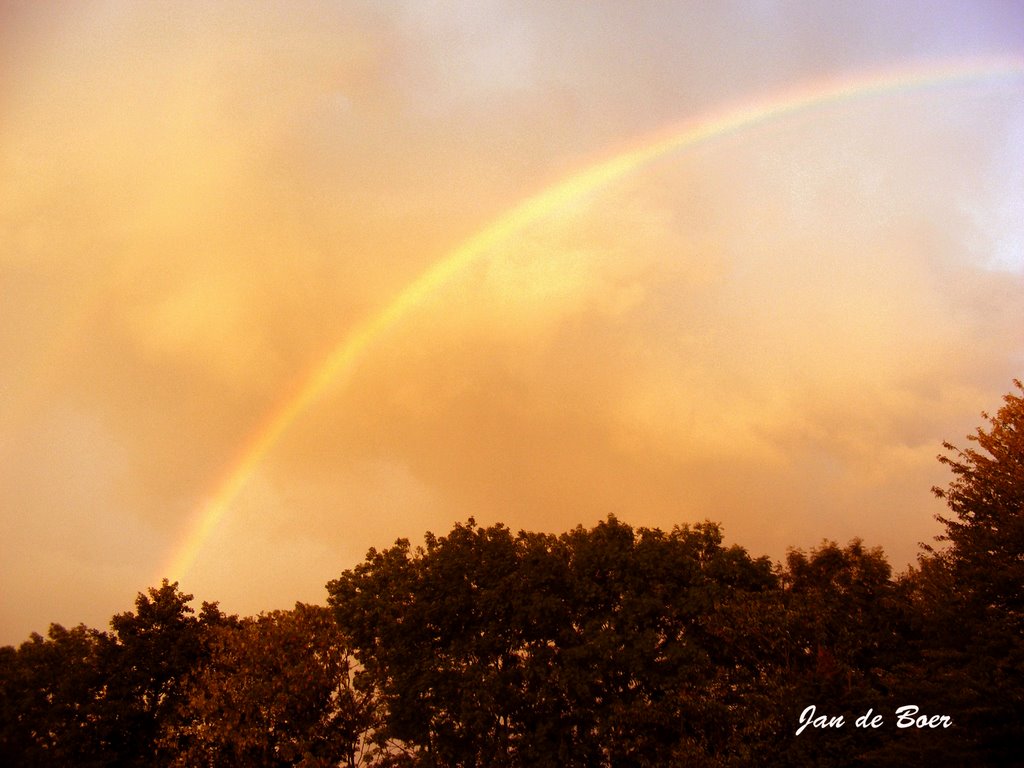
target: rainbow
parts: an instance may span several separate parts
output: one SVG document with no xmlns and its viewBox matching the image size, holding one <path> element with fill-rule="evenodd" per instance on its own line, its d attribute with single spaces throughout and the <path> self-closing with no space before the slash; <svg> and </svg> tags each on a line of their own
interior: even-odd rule
<svg viewBox="0 0 1024 768">
<path fill-rule="evenodd" d="M 788 115 L 834 103 L 871 98 L 877 95 L 1024 76 L 1024 57 L 960 59 L 809 82 L 749 103 L 675 124 L 626 149 L 598 161 L 520 202 L 432 265 L 395 297 L 388 305 L 358 325 L 302 378 L 298 387 L 275 407 L 245 441 L 212 493 L 196 513 L 195 520 L 158 577 L 180 578 L 189 571 L 205 544 L 259 464 L 297 417 L 308 408 L 338 376 L 351 370 L 362 353 L 386 330 L 393 326 L 430 295 L 495 246 L 576 199 L 620 178 L 673 151 L 687 149 Z"/>
</svg>

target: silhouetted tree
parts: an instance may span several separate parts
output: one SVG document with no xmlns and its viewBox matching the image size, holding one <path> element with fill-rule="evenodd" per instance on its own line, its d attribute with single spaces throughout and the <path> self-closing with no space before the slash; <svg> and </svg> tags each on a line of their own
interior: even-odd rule
<svg viewBox="0 0 1024 768">
<path fill-rule="evenodd" d="M 104 693 L 107 677 L 102 666 L 104 655 L 112 640 L 105 634 L 81 625 L 69 630 L 58 624 L 53 624 L 45 638 L 35 633 L 17 649 L 9 646 L 0 650 L 0 761 L 8 765 L 31 766 L 94 766 L 107 765 L 115 761 L 116 755 L 104 743 L 99 701 Z"/>
<path fill-rule="evenodd" d="M 670 532 L 632 528 L 611 518 L 590 530 L 579 528 L 561 536 L 509 532 L 504 526 L 457 525 L 446 538 L 427 534 L 424 548 L 413 551 L 405 539 L 384 552 L 370 551 L 365 562 L 328 585 L 329 601 L 364 667 L 363 683 L 378 690 L 387 715 L 378 739 L 404 745 L 414 764 L 434 766 L 527 765 L 596 766 L 695 765 L 707 762 L 728 743 L 729 713 L 715 689 L 706 618 L 745 591 L 763 589 L 773 584 L 769 562 L 751 560 L 740 548 L 723 548 L 718 526 L 679 527 Z"/>
<path fill-rule="evenodd" d="M 157 735 L 176 713 L 185 676 L 206 657 L 210 628 L 232 622 L 212 604 L 204 604 L 200 617 L 194 617 L 188 603 L 193 598 L 165 580 L 162 585 L 136 597 L 136 611 L 118 614 L 111 621 L 112 632 L 101 632 L 81 626 L 69 630 L 53 624 L 46 639 L 36 633 L 17 649 L 7 647 L 0 652 L 0 760 L 11 765 L 81 766 L 86 765 L 165 765 L 169 756 L 158 751 Z"/>
<path fill-rule="evenodd" d="M 299 604 L 292 611 L 276 611 L 243 621 L 239 625 L 218 627 L 212 634 L 210 658 L 187 676 L 178 712 L 165 727 L 161 745 L 172 756 L 172 765 L 305 766 L 354 766 L 364 764 L 363 737 L 373 723 L 372 700 L 354 690 L 351 684 L 351 663 L 343 639 L 328 608 Z"/>
<path fill-rule="evenodd" d="M 786 664 L 779 692 L 780 712 L 785 716 L 775 754 L 784 756 L 788 765 L 843 766 L 860 764 L 860 757 L 894 735 L 893 710 L 900 704 L 890 699 L 885 672 L 901 657 L 900 636 L 905 620 L 906 599 L 891 577 L 891 568 L 880 548 L 866 548 L 858 538 L 843 547 L 828 541 L 808 552 L 790 549 L 782 572 Z M 848 725 L 840 729 L 795 733 L 800 713 L 812 703 L 819 714 L 843 715 Z M 880 731 L 855 729 L 853 721 L 870 708 L 875 713 L 883 713 L 889 725 Z"/>
<path fill-rule="evenodd" d="M 970 610 L 996 612 L 999 619 L 1021 630 L 1024 604 L 1024 395 L 1024 385 L 1018 380 L 1014 381 L 1019 394 L 1010 393 L 1004 396 L 1004 404 L 994 418 L 983 412 L 990 425 L 988 429 L 980 427 L 968 439 L 979 447 L 960 449 L 948 442 L 943 444 L 950 454 L 939 456 L 939 460 L 951 469 L 954 477 L 946 489 L 934 488 L 936 495 L 945 500 L 953 516 L 937 516 L 947 531 L 938 539 L 949 542 L 945 561 L 969 587 Z"/>
<path fill-rule="evenodd" d="M 897 639 L 903 654 L 886 669 L 886 681 L 896 699 L 953 717 L 953 727 L 936 731 L 910 729 L 866 757 L 866 765 L 899 766 L 914 760 L 937 766 L 982 765 L 1024 765 L 1020 744 L 1024 729 L 1024 648 L 1021 606 L 1024 578 L 1024 398 L 1010 392 L 995 417 L 982 413 L 988 424 L 967 438 L 978 447 L 961 449 L 947 442 L 939 458 L 954 474 L 946 488 L 933 488 L 935 494 L 946 501 L 951 514 L 937 516 L 946 530 L 938 539 L 945 547 L 925 546 L 917 566 L 899 580 L 907 602 L 906 623 Z M 1023 392 L 1020 381 L 1014 381 L 1018 392 Z"/>
<path fill-rule="evenodd" d="M 925 692 L 948 701 L 958 714 L 960 739 L 950 740 L 945 752 L 980 765 L 1024 765 L 1020 745 L 1024 727 L 1024 499 L 1024 386 L 1015 379 L 1016 393 L 1008 393 L 996 415 L 981 414 L 989 422 L 967 438 L 978 447 L 959 448 L 944 442 L 947 453 L 938 457 L 954 474 L 947 488 L 933 488 L 936 495 L 945 500 L 952 514 L 938 517 L 946 531 L 938 539 L 948 545 L 937 551 L 929 546 L 914 577 L 921 633 L 922 662 L 919 679 L 932 683 Z"/>
<path fill-rule="evenodd" d="M 169 758 L 158 749 L 157 740 L 160 732 L 179 711 L 184 695 L 185 676 L 208 657 L 211 628 L 235 621 L 220 612 L 215 604 L 204 603 L 198 618 L 189 604 L 194 596 L 179 591 L 177 584 L 164 579 L 161 586 L 138 594 L 134 611 L 113 616 L 111 623 L 115 642 L 108 645 L 102 664 L 107 680 L 101 703 L 101 721 L 105 728 L 104 741 L 120 756 L 119 763 L 127 765 L 145 765 L 164 764 Z"/>
</svg>

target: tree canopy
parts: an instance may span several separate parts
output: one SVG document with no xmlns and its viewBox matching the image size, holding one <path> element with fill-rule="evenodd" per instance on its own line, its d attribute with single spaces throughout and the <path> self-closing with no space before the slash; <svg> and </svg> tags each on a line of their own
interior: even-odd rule
<svg viewBox="0 0 1024 768">
<path fill-rule="evenodd" d="M 632 528 L 612 517 L 589 530 L 578 528 L 564 535 L 514 534 L 502 525 L 482 529 L 471 520 L 442 538 L 427 534 L 425 546 L 413 551 L 406 540 L 383 552 L 371 551 L 366 562 L 328 584 L 329 602 L 363 666 L 363 684 L 376 692 L 387 713 L 380 744 L 396 742 L 421 755 L 428 765 L 603 765 L 643 758 L 645 762 L 668 764 L 674 756 L 716 741 L 724 715 L 706 695 L 715 673 L 705 621 L 737 596 L 770 588 L 775 582 L 768 560 L 753 560 L 737 548 L 723 548 L 717 525 L 680 526 L 669 532 Z"/>
</svg>

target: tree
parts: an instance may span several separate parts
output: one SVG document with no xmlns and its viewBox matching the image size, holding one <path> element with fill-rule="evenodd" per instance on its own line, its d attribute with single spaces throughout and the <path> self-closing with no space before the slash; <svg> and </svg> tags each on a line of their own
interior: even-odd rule
<svg viewBox="0 0 1024 768">
<path fill-rule="evenodd" d="M 106 682 L 101 660 L 112 639 L 107 635 L 82 625 L 69 629 L 53 623 L 46 638 L 35 633 L 17 649 L 10 647 L 0 648 L 0 755 L 6 764 L 25 766 L 101 766 L 114 762 L 115 755 L 104 745 L 98 720 L 98 704 Z"/>
<path fill-rule="evenodd" d="M 937 515 L 947 531 L 938 540 L 949 542 L 948 558 L 951 566 L 971 585 L 971 596 L 981 609 L 991 608 L 1020 628 L 1024 598 L 1024 395 L 1024 387 L 1020 380 L 1014 380 L 1019 395 L 1008 393 L 995 417 L 983 412 L 982 416 L 990 422 L 989 429 L 979 428 L 967 438 L 981 449 L 960 449 L 946 441 L 943 445 L 952 455 L 939 455 L 939 460 L 950 468 L 954 476 L 947 488 L 933 488 L 934 494 L 945 500 L 954 516 Z"/>
<path fill-rule="evenodd" d="M 57 624 L 51 626 L 47 638 L 34 634 L 18 648 L 0 648 L 0 756 L 6 764 L 60 766 L 151 765 L 165 763 L 168 755 L 158 752 L 157 735 L 176 713 L 185 676 L 206 656 L 209 628 L 233 622 L 213 605 L 204 603 L 200 617 L 194 617 L 188 603 L 193 598 L 165 580 L 160 587 L 138 594 L 135 611 L 115 615 L 111 621 L 112 632 L 101 632 L 81 625 L 69 630 Z"/>
<path fill-rule="evenodd" d="M 159 588 L 149 588 L 148 594 L 138 593 L 135 611 L 115 615 L 111 621 L 115 641 L 106 647 L 102 665 L 107 679 L 101 702 L 99 719 L 105 730 L 101 737 L 119 757 L 120 764 L 149 766 L 167 760 L 167 755 L 160 752 L 157 741 L 160 731 L 178 714 L 185 693 L 183 684 L 187 674 L 198 667 L 208 656 L 212 628 L 235 622 L 236 618 L 225 616 L 214 604 L 204 603 L 199 617 L 189 605 L 194 596 L 179 591 L 177 582 L 170 583 L 165 578 Z"/>
<path fill-rule="evenodd" d="M 343 639 L 328 608 L 297 603 L 292 611 L 276 611 L 245 620 L 237 625 L 219 627 L 212 635 L 210 658 L 187 677 L 179 715 L 169 721 L 161 741 L 166 752 L 174 756 L 172 765 L 251 765 L 354 766 L 364 764 L 364 736 L 373 722 L 372 700 L 353 689 L 351 662 Z"/>
<path fill-rule="evenodd" d="M 827 540 L 808 555 L 800 550 L 789 550 L 781 580 L 789 597 L 788 603 L 796 621 L 793 634 L 799 645 L 798 652 L 812 665 L 815 676 L 825 678 L 831 677 L 844 678 L 848 688 L 854 677 L 872 676 L 872 669 L 885 666 L 881 655 L 892 647 L 897 622 L 894 589 L 890 567 L 881 548 L 867 549 L 859 539 L 854 539 L 845 548 Z"/>
<path fill-rule="evenodd" d="M 995 417 L 982 413 L 988 424 L 967 437 L 976 447 L 961 449 L 946 441 L 943 445 L 947 452 L 938 458 L 954 475 L 946 488 L 933 488 L 934 493 L 945 501 L 952 514 L 936 516 L 946 529 L 937 539 L 949 545 L 941 551 L 927 546 L 918 570 L 911 578 L 916 594 L 917 618 L 921 634 L 921 658 L 917 679 L 940 682 L 938 693 L 952 703 L 959 715 L 962 738 L 946 751 L 976 764 L 1001 765 L 1019 764 L 1019 738 L 1024 726 L 1024 480 L 1024 385 L 1015 379 L 1016 394 L 1008 393 Z"/>
<path fill-rule="evenodd" d="M 888 669 L 900 656 L 900 635 L 904 628 L 904 599 L 897 584 L 891 578 L 891 568 L 881 548 L 866 548 L 858 538 L 843 547 L 827 540 L 809 552 L 790 550 L 781 573 L 785 663 L 777 691 L 779 709 L 784 713 L 783 736 L 775 747 L 791 765 L 838 766 L 861 764 L 860 756 L 894 735 L 890 714 L 901 702 L 891 701 L 886 683 Z M 845 716 L 848 722 L 869 709 L 887 713 L 889 727 L 880 731 L 845 728 L 796 737 L 793 726 L 807 705 L 814 704 L 818 712 Z"/>
<path fill-rule="evenodd" d="M 562 536 L 522 532 L 514 536 L 505 526 L 478 527 L 472 519 L 443 538 L 427 534 L 424 547 L 413 550 L 405 539 L 384 552 L 370 551 L 365 562 L 328 584 L 329 602 L 363 666 L 362 683 L 378 692 L 384 713 L 379 742 L 405 747 L 410 764 L 430 766 L 626 766 L 711 764 L 728 743 L 729 716 L 722 689 L 714 687 L 713 640 L 705 619 L 745 593 L 770 587 L 774 582 L 768 560 L 751 560 L 740 547 L 723 548 L 719 529 L 711 523 L 671 530 L 633 529 L 612 517 L 589 530 L 580 527 Z"/>
<path fill-rule="evenodd" d="M 350 637 L 363 667 L 362 682 L 375 690 L 388 717 L 376 737 L 381 748 L 396 749 L 408 744 L 418 749 L 427 765 L 466 764 L 470 760 L 499 766 L 510 744 L 509 725 L 520 699 L 515 692 L 519 661 L 516 651 L 522 623 L 511 615 L 525 595 L 517 595 L 509 578 L 516 566 L 516 545 L 509 531 L 501 526 L 483 530 L 471 523 L 456 526 L 446 539 L 427 535 L 425 549 L 413 554 L 406 539 L 384 552 L 370 551 L 365 562 L 328 585 L 329 599 L 342 630 Z"/>
</svg>

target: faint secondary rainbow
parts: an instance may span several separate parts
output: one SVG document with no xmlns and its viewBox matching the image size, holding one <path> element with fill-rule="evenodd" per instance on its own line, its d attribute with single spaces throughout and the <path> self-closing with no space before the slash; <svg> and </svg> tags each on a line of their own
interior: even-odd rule
<svg viewBox="0 0 1024 768">
<path fill-rule="evenodd" d="M 374 340 L 462 270 L 497 245 L 566 204 L 612 182 L 673 151 L 686 149 L 781 117 L 828 104 L 869 98 L 877 95 L 1002 78 L 1024 77 L 1024 57 L 952 60 L 866 73 L 835 79 L 810 81 L 739 106 L 734 106 L 676 124 L 552 184 L 506 211 L 489 225 L 432 264 L 389 304 L 354 328 L 301 379 L 301 384 L 272 410 L 247 439 L 210 496 L 206 499 L 182 543 L 175 548 L 161 575 L 177 579 L 187 573 L 230 506 L 260 462 L 299 415 L 308 408 L 337 376 L 349 370 Z"/>
</svg>

